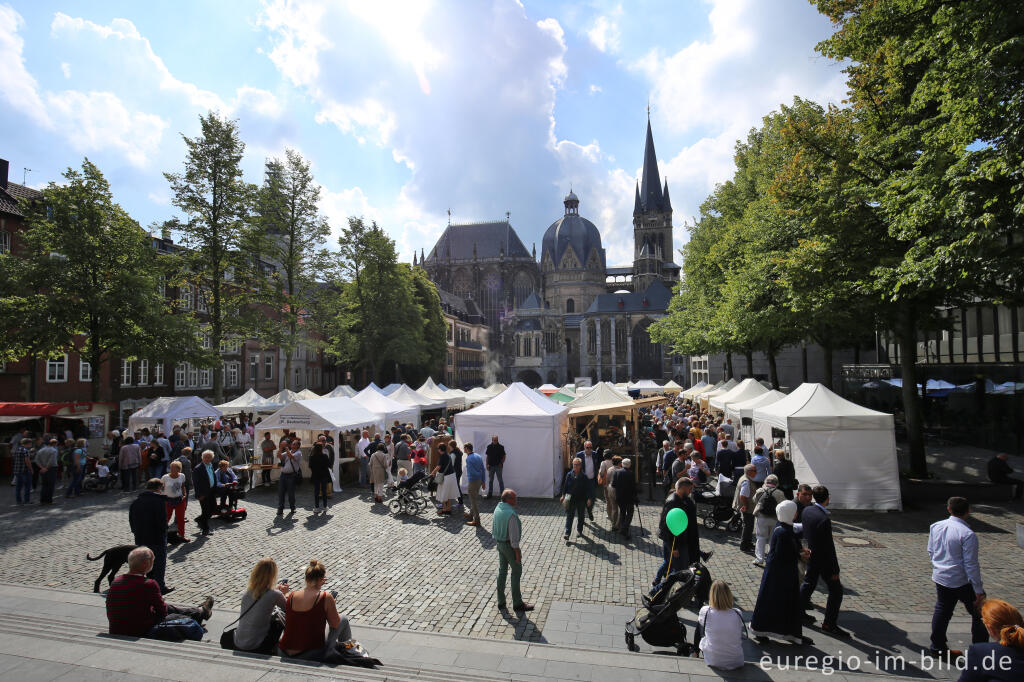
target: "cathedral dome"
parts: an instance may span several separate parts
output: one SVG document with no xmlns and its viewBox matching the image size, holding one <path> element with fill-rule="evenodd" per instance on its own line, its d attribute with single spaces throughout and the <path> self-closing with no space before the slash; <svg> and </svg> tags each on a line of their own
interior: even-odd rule
<svg viewBox="0 0 1024 682">
<path fill-rule="evenodd" d="M 585 269 L 592 250 L 596 248 L 602 269 L 604 268 L 604 251 L 601 244 L 600 232 L 593 223 L 578 214 L 579 199 L 571 190 L 564 200 L 566 210 L 565 215 L 550 225 L 543 236 L 542 247 L 542 263 L 549 257 L 555 268 L 559 270 L 566 252 L 571 246 L 576 258 L 575 269 Z"/>
</svg>

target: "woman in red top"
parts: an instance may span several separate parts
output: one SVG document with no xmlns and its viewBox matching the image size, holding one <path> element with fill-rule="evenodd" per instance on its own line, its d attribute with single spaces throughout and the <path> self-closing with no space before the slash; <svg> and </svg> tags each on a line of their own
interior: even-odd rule
<svg viewBox="0 0 1024 682">
<path fill-rule="evenodd" d="M 327 578 L 326 569 L 322 563 L 315 559 L 310 561 L 305 570 L 305 587 L 288 593 L 286 603 L 285 629 L 278 645 L 282 656 L 310 660 L 322 660 L 327 653 L 331 652 L 339 639 L 343 641 L 351 639 L 351 632 L 348 619 L 339 615 L 334 596 L 322 590 Z M 325 638 L 325 625 L 330 625 L 330 630 Z"/>
</svg>

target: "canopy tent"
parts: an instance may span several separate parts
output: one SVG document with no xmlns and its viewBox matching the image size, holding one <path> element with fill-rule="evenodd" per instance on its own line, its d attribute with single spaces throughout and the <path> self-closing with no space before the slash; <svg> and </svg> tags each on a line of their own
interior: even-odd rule
<svg viewBox="0 0 1024 682">
<path fill-rule="evenodd" d="M 255 438 L 258 443 L 265 432 L 280 429 L 295 431 L 304 442 L 312 442 L 314 434 L 326 431 L 333 432 L 335 443 L 342 443 L 341 432 L 371 426 L 383 431 L 385 427 L 385 416 L 367 409 L 356 403 L 354 399 L 346 397 L 329 397 L 313 400 L 305 400 L 295 401 L 285 406 L 255 426 Z M 336 482 L 339 475 L 339 457 L 336 457 L 333 470 Z"/>
<path fill-rule="evenodd" d="M 539 392 L 547 396 L 557 392 L 559 388 L 550 383 L 546 383 L 535 389 Z"/>
<path fill-rule="evenodd" d="M 297 393 L 286 388 L 280 391 L 267 399 L 269 401 L 283 406 L 301 399 Z"/>
<path fill-rule="evenodd" d="M 385 423 L 389 425 L 396 420 L 403 424 L 412 423 L 418 425 L 420 420 L 420 407 L 407 405 L 382 394 L 377 386 L 372 383 L 351 399 L 360 406 L 371 412 L 381 415 L 385 419 Z"/>
<path fill-rule="evenodd" d="M 832 508 L 888 510 L 901 510 L 900 487 L 895 443 L 893 415 L 868 409 L 844 399 L 821 384 L 804 382 L 788 396 L 770 404 L 754 408 L 755 433 L 760 425 L 785 431 L 798 481 L 812 485 L 821 484 L 829 488 Z"/>
<path fill-rule="evenodd" d="M 357 392 L 350 385 L 338 385 L 329 393 L 324 396 L 325 398 L 336 397 L 354 397 Z"/>
<path fill-rule="evenodd" d="M 146 426 L 154 424 L 161 424 L 165 434 L 171 434 L 173 423 L 193 419 L 222 417 L 222 411 L 197 396 L 181 396 L 179 397 L 164 397 L 158 398 L 145 407 L 132 414 L 129 418 L 128 429 L 132 432 Z"/>
<path fill-rule="evenodd" d="M 673 380 L 670 379 L 662 388 L 665 393 L 673 394 L 677 394 L 683 391 L 683 387 Z"/>
<path fill-rule="evenodd" d="M 504 383 L 497 382 L 485 387 L 493 395 L 497 395 L 506 390 L 507 387 Z"/>
<path fill-rule="evenodd" d="M 314 392 L 307 388 L 297 393 L 298 398 L 302 400 L 310 400 L 321 399 L 322 397 Z"/>
<path fill-rule="evenodd" d="M 560 388 L 558 392 L 562 394 L 570 397 L 574 399 L 580 396 L 576 389 L 575 385 L 571 384 L 567 384 Z"/>
<path fill-rule="evenodd" d="M 687 400 L 692 399 L 693 395 L 699 390 L 708 386 L 709 385 L 706 381 L 702 380 L 682 392 L 681 395 L 682 398 Z"/>
<path fill-rule="evenodd" d="M 560 389 L 560 390 L 546 397 L 560 404 L 566 404 L 571 402 L 576 399 L 575 397 L 563 392 L 564 391 Z"/>
<path fill-rule="evenodd" d="M 703 394 L 716 390 L 725 384 L 725 381 L 720 381 L 715 384 L 708 384 L 698 389 L 692 390 L 688 399 L 693 403 L 696 403 Z"/>
<path fill-rule="evenodd" d="M 725 411 L 725 406 L 732 402 L 740 402 L 757 396 L 769 391 L 755 379 L 751 378 L 746 378 L 727 392 L 710 398 L 709 405 L 711 409 L 720 413 Z"/>
<path fill-rule="evenodd" d="M 612 384 L 605 382 L 596 384 L 589 392 L 568 404 L 570 417 L 600 414 L 622 414 L 632 412 L 636 407 L 635 403 L 629 396 L 615 388 Z"/>
<path fill-rule="evenodd" d="M 723 395 L 739 384 L 735 379 L 731 378 L 730 379 L 717 388 L 700 394 L 697 399 L 702 409 L 707 410 L 709 407 L 709 402 L 712 397 Z"/>
<path fill-rule="evenodd" d="M 468 391 L 465 398 L 467 406 L 471 406 L 481 404 L 489 400 L 495 396 L 485 388 L 481 387 L 477 387 Z"/>
<path fill-rule="evenodd" d="M 445 408 L 445 401 L 436 400 L 423 396 L 406 385 L 403 384 L 389 394 L 384 394 L 391 399 L 404 404 L 415 407 L 421 411 L 440 410 Z"/>
<path fill-rule="evenodd" d="M 641 395 L 645 395 L 664 394 L 664 388 L 652 380 L 648 379 L 643 379 L 635 383 L 628 385 L 628 388 L 632 390 L 639 391 Z"/>
<path fill-rule="evenodd" d="M 432 378 L 428 378 L 421 387 L 417 389 L 417 392 L 428 398 L 439 401 L 443 401 L 448 409 L 453 409 L 457 410 L 465 408 L 465 399 L 460 396 L 452 394 L 442 389 L 434 382 Z"/>
<path fill-rule="evenodd" d="M 381 389 L 382 394 L 390 396 L 394 391 L 399 389 L 404 384 L 395 383 L 391 383 Z"/>
<path fill-rule="evenodd" d="M 473 443 L 482 452 L 494 434 L 505 447 L 507 456 L 503 471 L 505 486 L 513 489 L 522 497 L 550 497 L 556 494 L 562 479 L 562 451 L 568 426 L 567 408 L 544 397 L 520 382 L 515 382 L 500 394 L 483 404 L 460 413 L 455 419 L 456 439 L 459 443 Z"/>
<path fill-rule="evenodd" d="M 279 409 L 284 405 L 275 403 L 259 395 L 254 389 L 251 388 L 240 396 L 231 401 L 215 406 L 220 412 L 229 414 L 237 412 L 257 412 L 270 413 Z"/>
<path fill-rule="evenodd" d="M 743 420 L 752 420 L 753 414 L 753 410 L 757 407 L 769 405 L 785 397 L 786 394 L 775 390 L 771 390 L 746 400 L 729 402 L 725 407 L 725 417 L 739 423 Z"/>
</svg>

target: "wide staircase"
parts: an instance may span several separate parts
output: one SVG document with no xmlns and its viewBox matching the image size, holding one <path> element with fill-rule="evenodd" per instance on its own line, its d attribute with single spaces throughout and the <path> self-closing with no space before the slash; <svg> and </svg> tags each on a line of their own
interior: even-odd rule
<svg viewBox="0 0 1024 682">
<path fill-rule="evenodd" d="M 636 654 L 506 640 L 494 640 L 353 624 L 353 635 L 384 665 L 377 669 L 325 665 L 224 650 L 218 646 L 220 631 L 237 616 L 237 612 L 217 609 L 207 625 L 209 632 L 204 641 L 176 643 L 106 635 L 106 621 L 103 598 L 95 594 L 0 584 L 0 680 L 135 680 L 144 679 L 260 681 L 307 679 L 446 681 L 453 680 L 507 681 L 576 680 L 646 681 L 669 680 L 805 680 L 821 675 L 802 671 L 764 671 L 752 663 L 737 671 L 714 671 L 698 659 L 654 654 Z M 866 675 L 846 673 L 832 679 L 866 678 Z"/>
</svg>

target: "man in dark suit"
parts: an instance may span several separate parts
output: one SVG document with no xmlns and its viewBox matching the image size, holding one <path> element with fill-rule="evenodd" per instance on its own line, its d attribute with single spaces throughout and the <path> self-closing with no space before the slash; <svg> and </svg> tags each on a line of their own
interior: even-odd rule
<svg viewBox="0 0 1024 682">
<path fill-rule="evenodd" d="M 201 462 L 193 471 L 193 483 L 195 487 L 195 496 L 201 507 L 200 517 L 195 518 L 203 536 L 208 536 L 210 532 L 209 521 L 215 509 L 215 496 L 216 488 L 212 463 L 215 454 L 210 450 L 205 450 L 202 454 Z"/>
<path fill-rule="evenodd" d="M 153 566 L 148 576 L 157 582 L 162 594 L 168 594 L 174 588 L 168 588 L 165 583 L 167 535 L 166 498 L 162 493 L 164 485 L 159 478 L 152 478 L 146 484 L 146 489 L 131 503 L 129 511 L 129 522 L 136 545 L 148 547 L 153 553 Z"/>
<path fill-rule="evenodd" d="M 829 491 L 825 486 L 819 485 L 812 489 L 813 504 L 804 509 L 801 514 L 802 533 L 811 552 L 803 582 L 800 589 L 800 595 L 804 610 L 809 610 L 811 606 L 811 596 L 820 577 L 825 582 L 828 589 L 828 597 L 821 630 L 834 636 L 846 637 L 850 634 L 837 626 L 837 619 L 843 596 L 843 590 L 839 577 L 839 567 L 835 549 L 829 512 L 826 508 L 829 501 Z M 813 623 L 813 617 L 806 613 L 805 620 Z"/>
<path fill-rule="evenodd" d="M 629 530 L 634 511 L 636 499 L 636 484 L 631 460 L 625 457 L 622 461 L 622 468 L 615 472 L 611 481 L 611 485 L 615 492 L 615 499 L 618 509 L 619 529 L 624 539 L 629 540 L 630 536 Z"/>
</svg>

